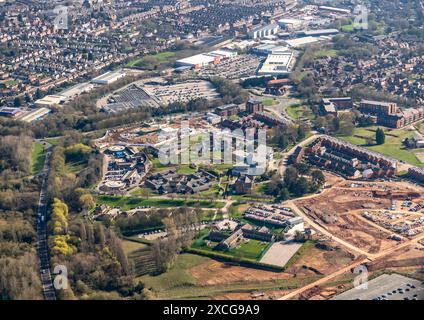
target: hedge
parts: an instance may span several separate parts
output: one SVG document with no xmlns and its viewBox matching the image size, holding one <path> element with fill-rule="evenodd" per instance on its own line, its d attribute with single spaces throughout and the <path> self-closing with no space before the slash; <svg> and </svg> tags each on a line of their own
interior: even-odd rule
<svg viewBox="0 0 424 320">
<path fill-rule="evenodd" d="M 185 252 L 196 254 L 213 258 L 217 260 L 224 261 L 229 261 L 237 265 L 256 268 L 268 271 L 283 272 L 285 268 L 277 266 L 263 263 L 254 260 L 245 258 L 238 258 L 222 253 L 217 252 L 213 252 L 205 250 L 192 248 L 185 249 Z"/>
</svg>

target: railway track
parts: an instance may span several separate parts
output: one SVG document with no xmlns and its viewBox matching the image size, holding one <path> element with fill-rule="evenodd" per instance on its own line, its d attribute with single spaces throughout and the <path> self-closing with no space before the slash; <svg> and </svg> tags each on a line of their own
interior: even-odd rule
<svg viewBox="0 0 424 320">
<path fill-rule="evenodd" d="M 37 250 L 39 261 L 40 276 L 43 293 L 45 300 L 56 300 L 56 295 L 50 270 L 50 262 L 48 250 L 47 231 L 47 207 L 48 201 L 47 197 L 48 177 L 50 166 L 51 151 L 49 147 L 46 155 L 46 159 L 41 173 L 42 181 L 37 211 Z"/>
</svg>

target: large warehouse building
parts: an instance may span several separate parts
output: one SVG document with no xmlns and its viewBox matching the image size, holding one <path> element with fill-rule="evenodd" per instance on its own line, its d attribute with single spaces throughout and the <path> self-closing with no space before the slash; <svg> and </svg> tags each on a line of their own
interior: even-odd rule
<svg viewBox="0 0 424 320">
<path fill-rule="evenodd" d="M 279 30 L 279 25 L 277 24 L 272 24 L 265 26 L 261 26 L 254 29 L 248 33 L 249 37 L 253 39 L 257 39 L 262 38 L 269 36 L 271 36 L 277 34 Z"/>
<path fill-rule="evenodd" d="M 258 72 L 259 75 L 274 75 L 287 74 L 289 71 L 289 66 L 293 58 L 293 52 L 274 52 L 269 54 L 267 58 L 261 67 Z"/>
<path fill-rule="evenodd" d="M 220 61 L 232 58 L 238 55 L 236 51 L 220 49 L 206 53 L 196 55 L 182 59 L 176 61 L 177 66 L 187 66 L 198 69 L 206 66 L 212 64 L 218 64 Z"/>
<path fill-rule="evenodd" d="M 114 71 L 110 71 L 97 77 L 93 79 L 92 78 L 92 83 L 104 85 L 108 85 L 115 82 L 120 79 L 126 76 L 126 75 L 125 71 L 121 70 L 118 70 Z"/>
</svg>

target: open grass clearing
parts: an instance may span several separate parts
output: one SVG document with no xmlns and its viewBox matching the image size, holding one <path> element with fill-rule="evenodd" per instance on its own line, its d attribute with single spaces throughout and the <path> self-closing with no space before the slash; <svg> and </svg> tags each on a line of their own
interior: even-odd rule
<svg viewBox="0 0 424 320">
<path fill-rule="evenodd" d="M 414 131 L 405 129 L 391 129 L 383 128 L 386 135 L 386 140 L 384 144 L 380 145 L 375 145 L 375 132 L 379 126 L 370 126 L 372 127 L 360 128 L 355 128 L 354 133 L 350 136 L 341 136 L 338 138 L 369 149 L 390 157 L 418 166 L 424 167 L 424 164 L 417 157 L 416 153 L 423 152 L 419 149 L 413 150 L 405 147 L 402 142 L 406 138 L 412 138 L 414 135 Z"/>
<path fill-rule="evenodd" d="M 314 120 L 315 116 L 310 108 L 306 106 L 300 105 L 292 105 L 286 107 L 286 111 L 289 116 L 290 117 L 295 120 L 299 120 L 303 119 Z"/>
<path fill-rule="evenodd" d="M 121 207 L 122 210 L 130 210 L 142 206 L 148 206 L 160 208 L 179 207 L 185 206 L 189 207 L 212 208 L 221 208 L 226 204 L 222 202 L 205 201 L 199 200 L 168 199 L 166 198 L 152 198 L 146 199 L 135 197 L 123 197 L 102 195 L 96 197 L 98 204 L 104 204 L 108 205 L 112 207 Z"/>
<path fill-rule="evenodd" d="M 33 175 L 36 174 L 42 170 L 46 157 L 46 151 L 44 147 L 41 143 L 36 142 L 34 145 L 32 152 L 31 159 L 31 171 Z"/>
</svg>

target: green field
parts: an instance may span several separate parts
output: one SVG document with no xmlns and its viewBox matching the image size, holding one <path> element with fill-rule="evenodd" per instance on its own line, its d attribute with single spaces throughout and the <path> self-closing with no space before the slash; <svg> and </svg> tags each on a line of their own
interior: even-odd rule
<svg viewBox="0 0 424 320">
<path fill-rule="evenodd" d="M 127 197 L 105 196 L 96 197 L 98 204 L 104 204 L 108 205 L 112 207 L 121 207 L 124 211 L 133 209 L 140 206 L 148 206 L 160 208 L 179 207 L 185 206 L 189 207 L 212 208 L 222 208 L 225 204 L 221 202 L 204 201 L 172 199 L 160 198 L 156 198 L 144 199 L 136 197 Z"/>
<path fill-rule="evenodd" d="M 141 249 L 145 249 L 147 246 L 148 245 L 138 242 L 126 240 L 122 240 L 122 245 L 123 249 L 127 255 L 129 255 L 134 252 Z"/>
<path fill-rule="evenodd" d="M 266 99 L 261 102 L 265 105 L 263 106 L 271 106 L 279 103 L 276 100 L 272 99 Z"/>
<path fill-rule="evenodd" d="M 349 32 L 355 31 L 354 30 L 354 25 L 352 24 L 347 24 L 349 25 L 344 25 L 341 27 L 342 31 Z"/>
<path fill-rule="evenodd" d="M 299 120 L 303 119 L 314 120 L 315 116 L 310 108 L 306 106 L 296 105 L 286 106 L 286 111 L 289 116 L 290 117 L 295 120 Z"/>
<path fill-rule="evenodd" d="M 193 168 L 192 168 L 188 165 L 179 165 L 177 171 L 178 174 L 182 174 L 186 175 L 193 174 L 197 172 L 197 169 Z"/>
<path fill-rule="evenodd" d="M 62 140 L 62 138 L 48 138 L 44 139 L 44 140 L 52 145 L 54 145 L 54 146 L 59 144 Z"/>
<path fill-rule="evenodd" d="M 171 269 L 165 273 L 156 276 L 152 276 L 148 275 L 138 278 L 140 280 L 144 283 L 147 288 L 151 288 L 159 293 L 173 288 L 180 287 L 189 287 L 194 286 L 196 282 L 195 278 L 190 275 L 186 270 L 190 268 L 198 265 L 210 259 L 205 257 L 200 256 L 191 254 L 180 254 L 177 258 L 175 263 Z"/>
<path fill-rule="evenodd" d="M 231 218 L 236 219 L 241 219 L 243 218 L 243 214 L 250 206 L 249 204 L 239 203 L 235 203 L 231 205 L 229 209 L 229 214 Z"/>
<path fill-rule="evenodd" d="M 275 198 L 273 197 L 265 197 L 260 195 L 259 193 L 258 195 L 250 194 L 252 195 L 246 194 L 242 195 L 231 195 L 231 199 L 243 202 L 241 201 L 258 201 L 270 203 L 275 202 Z"/>
<path fill-rule="evenodd" d="M 198 194 L 197 195 L 201 197 L 203 196 L 206 197 L 210 197 L 214 196 L 214 197 L 218 196 L 220 191 L 220 187 L 217 185 L 215 185 L 208 190 L 201 192 Z"/>
<path fill-rule="evenodd" d="M 131 191 L 130 194 L 133 196 L 144 196 L 146 195 L 150 197 L 151 196 L 156 196 L 156 194 L 152 192 L 152 190 L 148 188 L 143 188 L 137 187 L 137 188 Z"/>
<path fill-rule="evenodd" d="M 211 299 L 217 296 L 234 292 L 251 292 L 260 290 L 265 291 L 291 289 L 298 288 L 318 279 L 319 276 L 298 277 L 286 279 L 258 280 L 259 281 L 240 281 L 221 284 L 207 285 L 198 283 L 196 279 L 190 272 L 191 268 L 205 264 L 211 264 L 215 261 L 209 258 L 191 254 L 182 254 L 177 257 L 175 264 L 165 273 L 155 276 L 147 275 L 137 278 L 149 289 L 154 293 L 156 299 Z"/>
<path fill-rule="evenodd" d="M 31 161 L 32 166 L 31 167 L 31 171 L 33 175 L 36 174 L 42 170 L 46 156 L 45 149 L 43 145 L 39 143 L 34 143 L 34 147 L 32 153 Z"/>
<path fill-rule="evenodd" d="M 227 252 L 235 256 L 237 255 L 244 258 L 258 260 L 264 250 L 266 250 L 269 245 L 269 243 L 264 242 L 256 240 L 251 239 L 246 242 L 242 243 L 239 247 L 231 249 Z"/>
<path fill-rule="evenodd" d="M 336 57 L 338 55 L 338 51 L 333 49 L 321 49 L 314 52 L 314 56 L 315 58 L 330 57 Z"/>
<path fill-rule="evenodd" d="M 352 136 L 340 136 L 339 138 L 354 144 L 365 147 L 369 149 L 394 158 L 418 166 L 424 167 L 424 164 L 419 161 L 415 154 L 417 152 L 423 152 L 424 150 L 420 149 L 415 150 L 407 149 L 403 146 L 402 141 L 406 138 L 412 138 L 415 132 L 404 129 L 384 129 L 386 134 L 386 142 L 382 145 L 375 145 L 375 131 L 379 127 L 375 126 L 363 128 L 356 128 Z M 368 144 L 368 140 L 372 141 L 372 144 Z"/>
<path fill-rule="evenodd" d="M 140 58 L 135 59 L 127 63 L 127 67 L 136 67 L 144 64 L 145 62 L 150 60 L 154 62 L 154 65 L 160 66 L 163 65 L 170 63 L 170 59 L 172 62 L 177 59 L 176 58 L 177 54 L 178 53 L 170 51 L 166 51 L 154 55 L 150 55 Z"/>
</svg>

